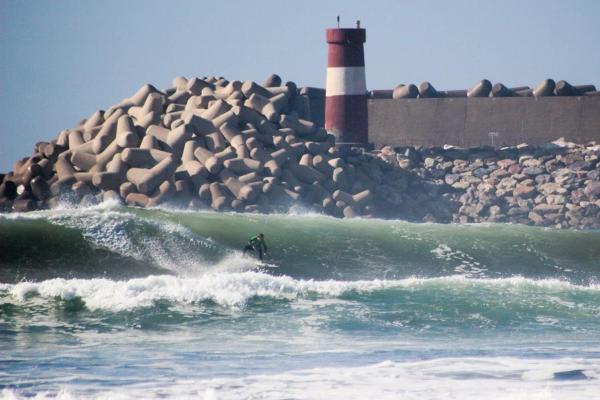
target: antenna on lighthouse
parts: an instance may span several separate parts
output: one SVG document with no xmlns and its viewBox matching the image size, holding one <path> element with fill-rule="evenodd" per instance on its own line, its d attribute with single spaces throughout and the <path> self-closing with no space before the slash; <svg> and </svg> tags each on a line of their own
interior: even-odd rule
<svg viewBox="0 0 600 400">
<path fill-rule="evenodd" d="M 340 17 L 338 14 L 337 19 L 337 26 L 339 30 L 340 24 Z"/>
</svg>

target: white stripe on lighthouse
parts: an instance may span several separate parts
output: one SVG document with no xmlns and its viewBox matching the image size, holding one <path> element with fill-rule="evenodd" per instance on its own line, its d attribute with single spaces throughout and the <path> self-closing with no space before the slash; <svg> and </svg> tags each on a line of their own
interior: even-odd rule
<svg viewBox="0 0 600 400">
<path fill-rule="evenodd" d="M 326 90 L 326 96 L 353 95 L 365 95 L 367 90 L 366 88 L 365 67 L 327 67 Z"/>
</svg>

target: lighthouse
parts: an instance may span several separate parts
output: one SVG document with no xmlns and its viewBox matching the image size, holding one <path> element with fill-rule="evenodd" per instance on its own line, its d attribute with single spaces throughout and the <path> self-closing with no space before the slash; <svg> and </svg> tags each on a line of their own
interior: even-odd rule
<svg viewBox="0 0 600 400">
<path fill-rule="evenodd" d="M 325 118 L 325 127 L 327 131 L 335 135 L 338 143 L 343 144 L 364 145 L 368 144 L 368 124 L 367 95 L 363 44 L 366 40 L 366 31 L 360 27 L 360 21 L 356 21 L 356 28 L 338 28 L 326 30 L 326 40 L 328 44 L 328 59 L 326 85 Z"/>
</svg>

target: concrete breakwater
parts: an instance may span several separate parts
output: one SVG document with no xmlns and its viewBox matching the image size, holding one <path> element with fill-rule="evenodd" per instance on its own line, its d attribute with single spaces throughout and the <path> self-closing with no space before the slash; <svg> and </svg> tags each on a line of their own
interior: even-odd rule
<svg viewBox="0 0 600 400">
<path fill-rule="evenodd" d="M 169 203 L 184 207 L 253 212 L 287 211 L 293 205 L 302 204 L 334 216 L 376 215 L 371 166 L 369 162 L 336 148 L 334 137 L 310 120 L 310 99 L 305 89 L 298 89 L 295 83 L 283 81 L 273 73 L 260 85 L 253 81 L 239 82 L 216 77 L 196 78 L 176 77 L 171 88 L 161 91 L 150 85 L 145 85 L 132 96 L 106 110 L 100 110 L 70 129 L 60 132 L 56 140 L 36 143 L 33 155 L 16 161 L 11 172 L 0 176 L 0 206 L 3 210 L 26 211 L 54 206 L 63 201 L 87 204 L 114 198 L 129 205 L 146 207 Z"/>
<path fill-rule="evenodd" d="M 405 190 L 399 192 L 391 191 L 385 195 L 402 216 L 408 219 L 437 222 L 471 223 L 476 222 L 502 222 L 561 228 L 600 228 L 600 146 L 593 142 L 582 146 L 558 140 L 541 146 L 530 146 L 525 144 L 497 149 L 490 147 L 482 147 L 466 149 L 451 146 L 418 148 L 412 147 L 385 147 L 377 152 L 378 156 L 393 166 L 407 171 L 411 176 L 404 179 Z"/>
<path fill-rule="evenodd" d="M 600 228 L 599 146 L 556 143 L 538 147 L 523 145 L 499 149 L 442 147 L 388 147 L 372 152 L 336 146 L 336 139 L 311 119 L 312 102 L 309 88 L 301 88 L 272 74 L 263 83 L 232 81 L 216 77 L 175 79 L 172 87 L 162 91 L 146 84 L 132 96 L 104 111 L 100 109 L 71 129 L 61 131 L 53 141 L 36 143 L 33 155 L 16 161 L 11 172 L 0 175 L 0 210 L 19 212 L 54 207 L 62 202 L 93 204 L 110 198 L 129 205 L 145 207 L 166 204 L 187 208 L 245 212 L 286 212 L 294 208 L 315 211 L 338 217 L 378 217 L 441 222 L 509 222 L 557 227 Z"/>
</svg>

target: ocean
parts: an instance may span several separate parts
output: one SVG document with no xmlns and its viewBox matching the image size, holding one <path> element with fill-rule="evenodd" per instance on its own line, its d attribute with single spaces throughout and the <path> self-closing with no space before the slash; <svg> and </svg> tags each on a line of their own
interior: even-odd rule
<svg viewBox="0 0 600 400">
<path fill-rule="evenodd" d="M 137 398 L 226 399 L 392 399 L 600 399 L 600 231 L 556 230 L 504 224 L 442 225 L 371 219 L 341 220 L 314 214 L 270 215 L 180 211 L 171 209 L 137 209 L 106 203 L 98 206 L 0 215 L 0 399 L 122 399 Z M 248 237 L 263 231 L 269 249 L 264 266 L 240 253 Z"/>
</svg>

